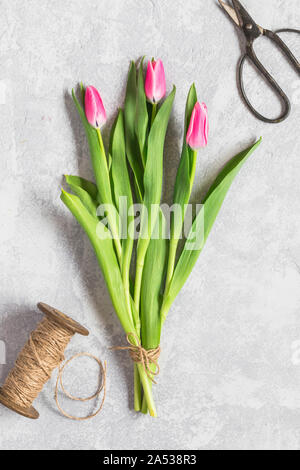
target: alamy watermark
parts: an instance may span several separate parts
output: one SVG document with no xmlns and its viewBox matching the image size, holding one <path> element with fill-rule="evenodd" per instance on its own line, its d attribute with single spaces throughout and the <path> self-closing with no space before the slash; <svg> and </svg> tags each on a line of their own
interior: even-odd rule
<svg viewBox="0 0 300 470">
<path fill-rule="evenodd" d="M 126 196 L 121 196 L 117 205 L 118 209 L 112 204 L 102 204 L 97 207 L 97 215 L 100 219 L 96 230 L 98 238 L 102 239 L 113 238 L 125 239 L 129 238 L 134 240 L 141 239 L 169 239 L 172 237 L 178 239 L 185 238 L 187 241 L 185 247 L 188 250 L 197 250 L 201 249 L 204 243 L 204 236 L 205 230 L 204 221 L 205 209 L 203 205 L 199 204 L 194 205 L 190 204 L 186 204 L 183 209 L 179 204 L 174 204 L 170 206 L 166 204 L 159 205 L 154 203 L 148 207 L 143 204 L 133 204 L 128 207 L 128 201 Z M 161 210 L 163 217 L 159 215 Z M 173 227 L 172 234 L 170 228 Z"/>
</svg>

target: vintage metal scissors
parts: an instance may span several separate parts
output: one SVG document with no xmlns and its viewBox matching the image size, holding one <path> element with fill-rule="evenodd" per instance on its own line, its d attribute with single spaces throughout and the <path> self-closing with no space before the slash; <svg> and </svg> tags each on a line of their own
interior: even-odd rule
<svg viewBox="0 0 300 470">
<path fill-rule="evenodd" d="M 249 110 L 259 119 L 268 123 L 277 123 L 281 122 L 287 118 L 290 112 L 291 106 L 289 99 L 275 80 L 258 59 L 254 51 L 253 44 L 255 40 L 260 36 L 265 36 L 274 42 L 288 59 L 300 76 L 300 63 L 282 40 L 277 33 L 286 32 L 300 33 L 300 30 L 288 28 L 281 29 L 274 32 L 263 28 L 256 24 L 245 9 L 238 0 L 232 0 L 233 7 L 223 1 L 219 0 L 220 4 L 236 25 L 244 34 L 246 41 L 246 50 L 239 63 L 238 72 L 238 83 L 241 94 Z M 243 69 L 245 61 L 248 58 L 258 71 L 265 79 L 282 101 L 283 109 L 280 116 L 276 119 L 272 119 L 265 117 L 261 114 L 253 107 L 248 98 L 245 91 L 243 79 Z"/>
</svg>

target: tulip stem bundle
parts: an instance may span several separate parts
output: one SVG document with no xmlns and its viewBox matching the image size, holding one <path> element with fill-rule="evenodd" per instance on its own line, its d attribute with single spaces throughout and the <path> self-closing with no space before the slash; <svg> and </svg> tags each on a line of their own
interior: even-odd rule
<svg viewBox="0 0 300 470">
<path fill-rule="evenodd" d="M 186 218 L 186 213 L 194 183 L 198 150 L 207 145 L 208 131 L 207 105 L 198 102 L 195 86 L 191 86 L 186 103 L 183 146 L 174 188 L 173 204 L 178 210 L 171 213 L 170 234 L 167 233 L 167 222 L 165 214 L 160 206 L 163 186 L 163 162 L 165 137 L 175 95 L 175 86 L 166 99 L 166 84 L 163 64 L 160 60 L 148 62 L 145 81 L 142 60 L 138 72 L 133 61 L 130 66 L 124 108 L 119 110 L 111 131 L 109 147 L 105 150 L 100 129 L 106 120 L 106 113 L 99 92 L 93 87 L 82 88 L 82 104 L 72 91 L 72 95 L 87 136 L 95 178 L 95 183 L 80 177 L 67 175 L 65 179 L 74 194 L 62 190 L 61 198 L 85 231 L 93 247 L 111 298 L 113 306 L 132 349 L 138 353 L 132 356 L 134 364 L 134 409 L 157 417 L 152 387 L 157 368 L 156 358 L 159 354 L 162 327 L 172 304 L 191 272 L 200 254 L 231 184 L 243 164 L 257 146 L 260 141 L 235 156 L 221 171 L 201 202 L 201 210 L 194 217 L 189 233 L 185 237 L 183 248 L 180 243 Z M 138 211 L 134 210 L 134 203 L 138 203 Z"/>
</svg>

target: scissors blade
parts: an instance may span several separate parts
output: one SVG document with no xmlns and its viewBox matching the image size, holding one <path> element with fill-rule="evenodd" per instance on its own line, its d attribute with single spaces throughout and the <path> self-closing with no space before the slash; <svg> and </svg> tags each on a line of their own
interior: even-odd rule
<svg viewBox="0 0 300 470">
<path fill-rule="evenodd" d="M 228 4 L 221 0 L 219 0 L 220 5 L 226 12 L 238 27 L 240 26 L 240 23 L 236 12 L 235 9 Z"/>
<path fill-rule="evenodd" d="M 262 34 L 262 28 L 258 26 L 246 10 L 242 5 L 239 0 L 232 0 L 232 3 L 237 16 L 239 21 L 239 25 L 243 30 L 246 37 L 249 38 L 254 39 Z"/>
<path fill-rule="evenodd" d="M 262 34 L 264 29 L 257 25 L 245 9 L 238 0 L 232 0 L 233 7 L 227 3 L 221 0 L 219 0 L 220 5 L 226 12 L 237 26 L 243 31 L 246 37 L 253 40 L 254 39 Z"/>
</svg>

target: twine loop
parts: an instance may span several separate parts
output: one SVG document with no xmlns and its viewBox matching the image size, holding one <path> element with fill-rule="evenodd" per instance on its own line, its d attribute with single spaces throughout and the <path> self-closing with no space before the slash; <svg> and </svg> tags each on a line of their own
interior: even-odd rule
<svg viewBox="0 0 300 470">
<path fill-rule="evenodd" d="M 1 390 L 1 396 L 6 399 L 6 403 L 13 404 L 25 410 L 29 409 L 34 401 L 42 390 L 45 384 L 50 379 L 54 369 L 59 368 L 55 391 L 55 398 L 58 409 L 65 417 L 79 421 L 89 419 L 97 415 L 102 410 L 106 395 L 106 385 L 107 365 L 105 360 L 104 366 L 100 359 L 86 352 L 80 353 L 73 356 L 62 365 L 64 359 L 64 351 L 75 332 L 66 326 L 62 326 L 52 319 L 45 317 L 31 334 L 28 340 L 22 350 L 19 354 L 13 368 L 9 373 Z M 79 398 L 72 395 L 65 389 L 62 378 L 65 367 L 72 361 L 81 356 L 87 356 L 92 358 L 99 364 L 101 372 L 102 379 L 97 390 L 92 396 L 85 398 Z M 77 417 L 70 415 L 63 410 L 58 400 L 58 393 L 59 385 L 64 394 L 70 399 L 83 402 L 98 397 L 103 389 L 103 398 L 96 412 L 84 417 Z"/>
<path fill-rule="evenodd" d="M 58 408 L 62 415 L 68 418 L 73 420 L 80 421 L 86 420 L 94 417 L 98 415 L 101 411 L 103 407 L 106 396 L 106 387 L 107 367 L 107 363 L 105 360 L 103 365 L 102 361 L 95 356 L 91 354 L 86 352 L 82 352 L 74 355 L 63 364 L 59 368 L 55 389 L 55 398 L 56 404 Z M 99 365 L 101 373 L 102 379 L 99 384 L 98 388 L 96 392 L 90 396 L 84 398 L 75 396 L 68 392 L 65 388 L 63 381 L 63 373 L 67 365 L 71 362 L 80 357 L 89 357 L 95 360 Z M 100 404 L 97 410 L 93 413 L 83 417 L 78 417 L 68 414 L 61 406 L 59 402 L 58 395 L 59 387 L 60 387 L 64 395 L 74 401 L 86 402 L 98 397 L 99 397 L 103 389 L 103 396 Z"/>
<path fill-rule="evenodd" d="M 159 375 L 160 369 L 158 362 L 161 350 L 159 346 L 153 349 L 146 349 L 142 346 L 141 342 L 135 332 L 130 332 L 126 335 L 126 339 L 129 345 L 130 346 L 116 346 L 109 349 L 114 350 L 127 350 L 129 353 L 131 358 L 134 363 L 141 364 L 146 373 L 147 377 L 155 384 L 157 383 L 153 377 Z M 151 368 L 151 364 L 155 364 L 155 369 L 154 372 Z"/>
</svg>

